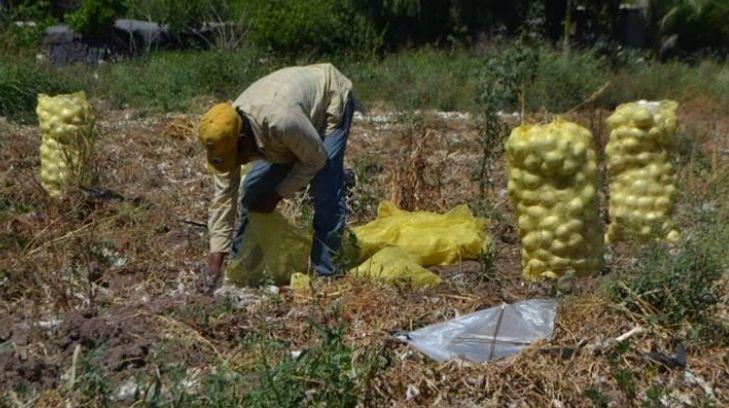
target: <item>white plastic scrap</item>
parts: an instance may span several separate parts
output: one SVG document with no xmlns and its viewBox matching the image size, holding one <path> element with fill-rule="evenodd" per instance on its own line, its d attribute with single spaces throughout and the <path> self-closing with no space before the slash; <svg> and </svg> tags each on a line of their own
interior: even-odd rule
<svg viewBox="0 0 729 408">
<path fill-rule="evenodd" d="M 250 305 L 254 304 L 260 301 L 261 297 L 254 288 L 241 288 L 231 285 L 224 285 L 214 291 L 214 297 L 217 299 L 226 299 L 231 302 L 231 306 L 235 309 L 245 309 Z"/>
<path fill-rule="evenodd" d="M 557 305 L 557 301 L 552 299 L 535 299 L 518 302 L 510 305 L 505 303 L 501 305 L 469 314 L 441 323 L 425 327 L 398 337 L 402 341 L 406 342 L 433 359 L 440 362 L 452 359 L 462 359 L 477 363 L 494 361 L 516 353 L 535 341 L 550 337 L 553 332 Z"/>
</svg>

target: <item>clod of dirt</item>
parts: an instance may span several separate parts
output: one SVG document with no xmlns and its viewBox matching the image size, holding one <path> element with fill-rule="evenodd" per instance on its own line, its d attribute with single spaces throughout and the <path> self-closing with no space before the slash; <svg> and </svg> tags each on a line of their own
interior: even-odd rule
<svg viewBox="0 0 729 408">
<path fill-rule="evenodd" d="M 121 333 L 121 329 L 118 325 L 108 321 L 101 317 L 93 317 L 90 310 L 85 309 L 71 315 L 64 323 L 61 330 L 65 335 L 66 342 L 63 347 L 66 348 L 73 343 L 79 342 L 86 347 L 94 347 L 99 345 L 111 338 L 116 337 Z"/>
<path fill-rule="evenodd" d="M 7 340 L 12 336 L 13 332 L 13 326 L 12 321 L 9 316 L 2 316 L 0 319 L 0 342 L 3 342 Z"/>
<path fill-rule="evenodd" d="M 17 384 L 32 383 L 37 384 L 42 388 L 55 387 L 59 378 L 58 374 L 59 370 L 57 365 L 49 362 L 38 356 L 30 356 L 24 359 L 14 351 L 8 355 L 4 355 L 0 362 L 0 380 L 1 388 L 10 388 Z"/>
<path fill-rule="evenodd" d="M 88 310 L 82 310 L 71 315 L 64 323 L 61 330 L 62 336 L 62 349 L 71 350 L 75 344 L 79 343 L 86 348 L 105 347 L 104 359 L 104 365 L 115 371 L 120 371 L 128 367 L 140 367 L 145 365 L 145 359 L 149 352 L 150 344 L 147 340 L 141 341 L 132 334 L 135 328 L 131 326 L 134 321 L 133 317 L 123 313 L 106 316 L 95 316 Z"/>
</svg>

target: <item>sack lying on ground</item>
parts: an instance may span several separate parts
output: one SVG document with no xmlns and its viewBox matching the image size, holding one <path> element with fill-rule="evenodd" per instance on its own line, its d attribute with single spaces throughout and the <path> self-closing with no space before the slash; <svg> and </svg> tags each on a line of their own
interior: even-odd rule
<svg viewBox="0 0 729 408">
<path fill-rule="evenodd" d="M 421 266 L 417 257 L 398 247 L 386 247 L 375 254 L 359 266 L 353 269 L 349 273 L 354 276 L 364 277 L 400 287 L 404 287 L 421 288 L 437 286 L 440 282 L 439 276 Z"/>
<path fill-rule="evenodd" d="M 466 205 L 458 206 L 444 214 L 422 211 L 410 212 L 398 209 L 391 201 L 381 201 L 378 208 L 378 217 L 373 221 L 365 225 L 353 228 L 361 250 L 361 259 L 367 259 L 384 248 L 394 246 L 404 249 L 416 258 L 419 264 L 424 266 L 439 265 L 448 265 L 460 260 L 475 259 L 491 244 L 485 230 L 487 220 L 473 215 Z"/>
<path fill-rule="evenodd" d="M 249 213 L 249 221 L 243 237 L 243 243 L 240 253 L 230 261 L 226 269 L 226 277 L 229 282 L 241 286 L 258 286 L 265 283 L 272 283 L 278 286 L 288 284 L 293 273 L 307 270 L 311 245 L 311 232 L 295 226 L 288 222 L 279 212 L 275 211 L 269 214 Z"/>
</svg>

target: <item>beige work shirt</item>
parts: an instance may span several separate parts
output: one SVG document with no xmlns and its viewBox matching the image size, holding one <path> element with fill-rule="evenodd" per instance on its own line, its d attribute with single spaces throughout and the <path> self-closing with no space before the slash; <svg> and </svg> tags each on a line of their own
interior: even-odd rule
<svg viewBox="0 0 729 408">
<path fill-rule="evenodd" d="M 351 89 L 351 81 L 341 74 L 333 65 L 326 63 L 307 66 L 284 68 L 258 80 L 243 92 L 232 104 L 250 124 L 256 144 L 262 155 L 261 159 L 273 163 L 295 163 L 287 176 L 275 189 L 284 198 L 292 196 L 295 192 L 308 184 L 326 162 L 327 157 L 322 139 L 340 123 Z M 211 252 L 228 252 L 232 244 L 237 212 L 240 178 L 240 168 L 229 172 L 213 172 L 214 186 L 214 196 L 208 211 L 208 225 Z"/>
</svg>

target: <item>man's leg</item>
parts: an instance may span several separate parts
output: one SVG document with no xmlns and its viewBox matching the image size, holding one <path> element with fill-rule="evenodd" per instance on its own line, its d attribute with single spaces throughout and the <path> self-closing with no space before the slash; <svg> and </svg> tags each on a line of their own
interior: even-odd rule
<svg viewBox="0 0 729 408">
<path fill-rule="evenodd" d="M 274 164 L 261 160 L 253 164 L 240 187 L 239 218 L 238 228 L 233 242 L 231 258 L 235 256 L 239 253 L 243 243 L 243 237 L 248 221 L 248 207 L 255 199 L 259 194 L 273 190 L 286 176 L 291 168 L 292 164 Z"/>
<path fill-rule="evenodd" d="M 325 165 L 314 178 L 311 183 L 314 202 L 314 238 L 311 255 L 311 260 L 317 275 L 331 275 L 337 272 L 334 263 L 333 257 L 341 249 L 341 242 L 346 220 L 345 175 L 343 161 L 353 113 L 353 104 L 351 99 L 346 105 L 344 114 L 340 126 L 324 138 L 324 146 L 328 157 Z"/>
</svg>

